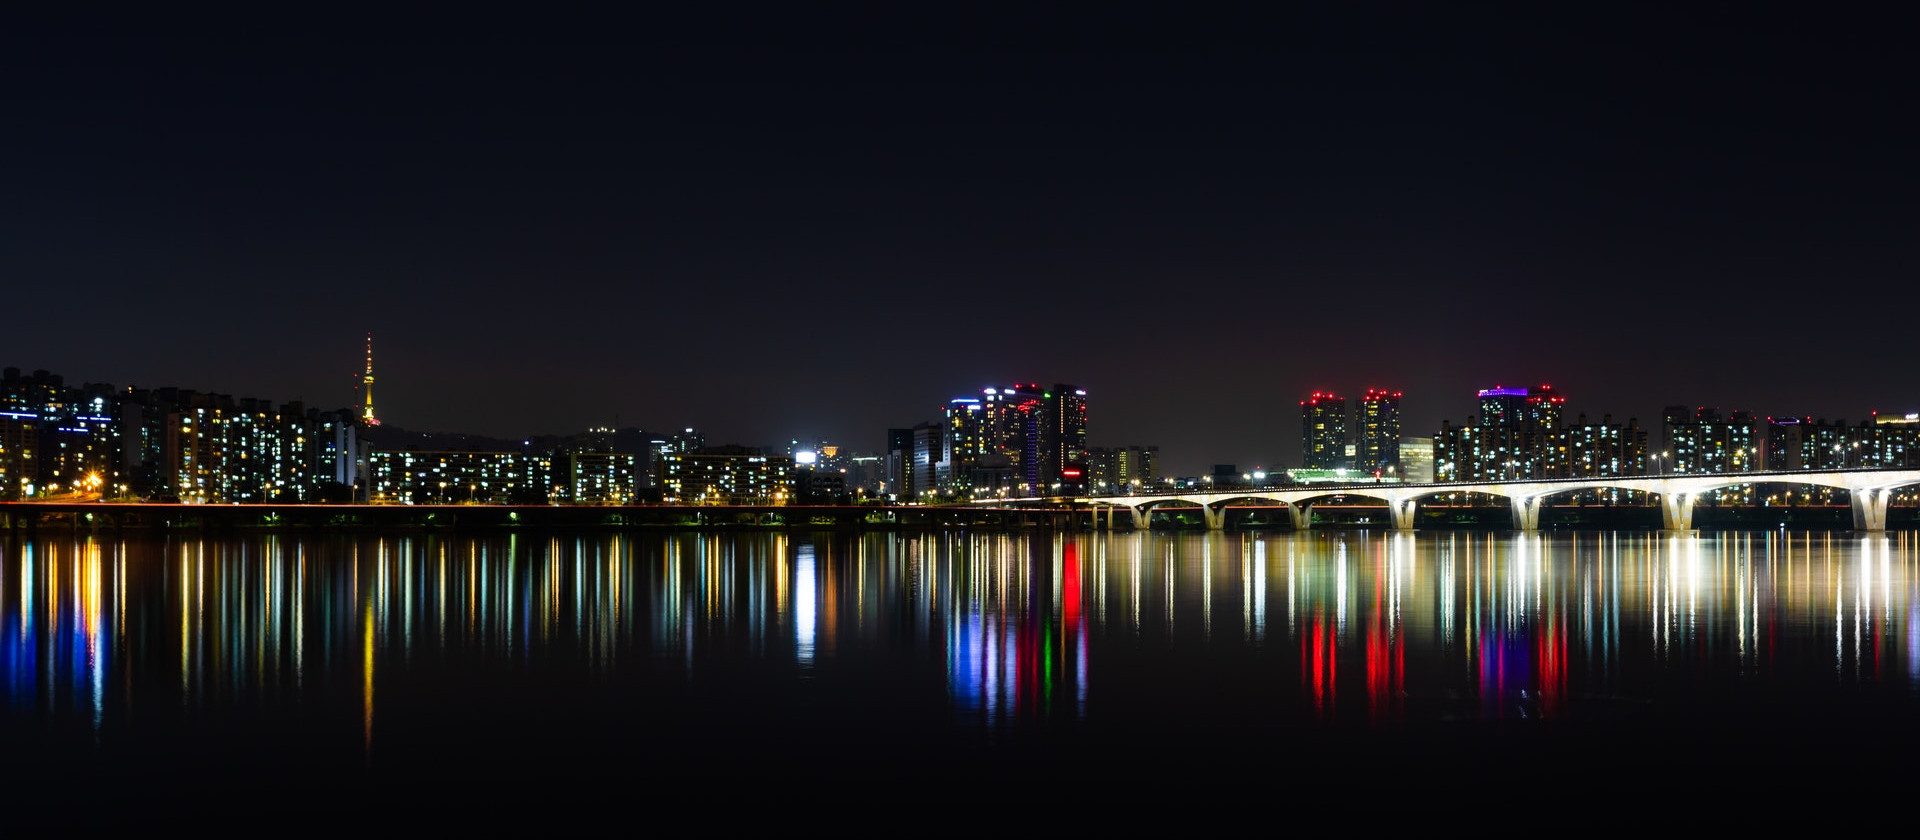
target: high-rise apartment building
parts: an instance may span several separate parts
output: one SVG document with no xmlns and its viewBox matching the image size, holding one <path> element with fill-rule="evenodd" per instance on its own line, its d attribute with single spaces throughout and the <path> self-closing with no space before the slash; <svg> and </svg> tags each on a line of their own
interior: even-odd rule
<svg viewBox="0 0 1920 840">
<path fill-rule="evenodd" d="M 945 409 L 944 426 L 945 434 L 940 458 L 942 478 L 941 486 L 946 492 L 963 496 L 974 487 L 971 478 L 975 470 L 984 464 L 990 453 L 989 446 L 990 431 L 987 421 L 987 414 L 979 398 L 958 398 L 950 401 Z"/>
<path fill-rule="evenodd" d="M 1158 460 L 1158 446 L 1135 446 L 1090 448 L 1087 455 L 1089 492 L 1100 494 L 1124 494 L 1153 489 L 1159 484 Z"/>
<path fill-rule="evenodd" d="M 1864 430 L 1866 437 L 1860 459 L 1860 464 L 1886 468 L 1910 468 L 1920 465 L 1920 413 L 1912 412 L 1899 415 L 1876 413 L 1870 427 Z"/>
<path fill-rule="evenodd" d="M 546 503 L 571 500 L 614 501 L 611 495 L 601 499 L 597 490 L 576 488 L 569 494 L 569 481 L 553 473 L 551 459 L 532 457 L 524 453 L 507 451 L 463 451 L 377 450 L 368 453 L 369 501 L 377 504 Z M 630 493 L 632 482 L 630 461 L 625 478 L 618 483 Z"/>
<path fill-rule="evenodd" d="M 1565 399 L 1548 384 L 1535 388 L 1497 387 L 1477 391 L 1480 414 L 1462 428 L 1445 423 L 1434 441 L 1434 467 L 1436 480 L 1455 481 L 1569 477 L 1576 474 L 1573 434 L 1562 424 Z"/>
<path fill-rule="evenodd" d="M 1663 436 L 1668 444 L 1661 457 L 1666 463 L 1662 471 L 1687 474 L 1745 472 L 1757 470 L 1764 459 L 1765 424 L 1745 411 L 1735 411 L 1724 419 L 1717 408 L 1703 406 L 1695 409 L 1691 417 L 1682 419 L 1670 408 L 1663 413 Z"/>
<path fill-rule="evenodd" d="M 1346 452 L 1349 440 L 1346 399 L 1329 392 L 1316 392 L 1301 402 L 1303 467 L 1310 469 L 1337 469 L 1347 467 Z"/>
<path fill-rule="evenodd" d="M 1534 388 L 1497 386 L 1478 392 L 1480 415 L 1477 425 L 1514 427 L 1548 430 L 1560 427 L 1562 423 L 1562 410 L 1565 400 L 1547 383 Z"/>
<path fill-rule="evenodd" d="M 1637 419 L 1631 419 L 1624 425 L 1615 424 L 1609 415 L 1604 415 L 1599 424 L 1589 423 L 1586 415 L 1582 414 L 1565 430 L 1569 453 L 1567 477 L 1594 477 L 1638 475 L 1645 461 L 1647 438 L 1646 431 L 1637 425 Z"/>
<path fill-rule="evenodd" d="M 1769 470 L 1880 468 L 1911 468 L 1920 465 L 1920 413 L 1885 415 L 1875 413 L 1872 420 L 1850 426 L 1843 420 L 1832 421 L 1799 417 L 1771 417 L 1764 420 L 1763 460 L 1758 469 Z"/>
<path fill-rule="evenodd" d="M 1400 441 L 1401 429 L 1400 408 L 1401 392 L 1369 388 L 1362 397 L 1358 406 L 1357 425 L 1358 433 L 1355 468 L 1377 476 L 1394 476 L 1400 472 Z"/>
<path fill-rule="evenodd" d="M 746 505 L 788 504 L 792 502 L 793 482 L 793 458 L 782 455 L 767 455 L 757 447 L 721 446 L 700 448 L 688 452 L 668 454 L 662 461 L 662 486 L 664 499 L 670 503 L 687 504 Z"/>
</svg>

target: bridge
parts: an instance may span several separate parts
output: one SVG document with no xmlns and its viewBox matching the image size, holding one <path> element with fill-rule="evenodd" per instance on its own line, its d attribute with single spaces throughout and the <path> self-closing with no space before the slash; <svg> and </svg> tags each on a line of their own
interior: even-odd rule
<svg viewBox="0 0 1920 840">
<path fill-rule="evenodd" d="M 1696 499 L 1714 490 L 1763 483 L 1821 486 L 1849 492 L 1855 531 L 1884 531 L 1893 490 L 1920 484 L 1920 469 L 1830 469 L 1816 470 L 1512 480 L 1478 482 L 1385 483 L 1370 482 L 1199 492 L 1191 489 L 1148 494 L 993 500 L 982 504 L 1003 505 L 1029 503 L 1055 505 L 1066 503 L 1093 509 L 1097 527 L 1104 512 L 1106 528 L 1112 528 L 1117 511 L 1128 510 L 1134 528 L 1145 529 L 1155 506 L 1200 506 L 1208 529 L 1224 529 L 1227 508 L 1236 502 L 1266 502 L 1284 506 L 1296 529 L 1308 529 L 1315 502 L 1335 496 L 1377 499 L 1386 502 L 1394 530 L 1412 530 L 1419 500 L 1443 494 L 1467 492 L 1506 498 L 1516 530 L 1538 531 L 1542 506 L 1553 497 L 1591 490 L 1621 489 L 1651 494 L 1659 497 L 1663 529 L 1691 530 Z"/>
</svg>

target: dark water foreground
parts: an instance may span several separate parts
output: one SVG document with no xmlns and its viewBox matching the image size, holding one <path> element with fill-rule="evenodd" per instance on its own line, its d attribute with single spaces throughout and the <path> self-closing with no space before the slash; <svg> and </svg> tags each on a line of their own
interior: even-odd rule
<svg viewBox="0 0 1920 840">
<path fill-rule="evenodd" d="M 730 534 L 30 539 L 0 547 L 0 792 L 14 827 L 171 824 L 260 828 L 591 828 L 613 819 L 629 833 L 693 821 L 702 831 L 842 823 L 855 833 L 957 833 L 959 820 L 988 831 L 1067 825 L 1223 830 L 1226 816 L 1340 817 L 1356 827 L 1554 815 L 1587 824 L 1679 813 L 1720 821 L 1904 803 L 1920 733 L 1920 553 L 1912 532 L 1521 533 L 1317 531 L 1297 534 Z"/>
</svg>

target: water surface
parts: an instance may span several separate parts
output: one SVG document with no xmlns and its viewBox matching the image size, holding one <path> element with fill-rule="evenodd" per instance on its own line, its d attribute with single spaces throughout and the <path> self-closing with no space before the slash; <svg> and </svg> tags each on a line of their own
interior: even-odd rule
<svg viewBox="0 0 1920 840">
<path fill-rule="evenodd" d="M 1004 805 L 1030 794 L 1101 796 L 1107 807 L 1223 796 L 1232 800 L 1389 786 L 1399 801 L 1523 792 L 1529 806 L 1572 792 L 1631 800 L 1646 784 L 1749 793 L 1755 783 L 1806 788 L 1844 778 L 1852 797 L 1892 784 L 1912 753 L 1920 704 L 1920 555 L 1913 532 L 1544 533 L 1041 533 L 801 533 L 17 538 L 0 548 L 0 734 L 9 800 L 46 822 L 243 815 L 320 819 L 533 820 L 579 817 L 578 800 L 768 819 L 793 807 L 884 808 L 915 797 Z"/>
</svg>

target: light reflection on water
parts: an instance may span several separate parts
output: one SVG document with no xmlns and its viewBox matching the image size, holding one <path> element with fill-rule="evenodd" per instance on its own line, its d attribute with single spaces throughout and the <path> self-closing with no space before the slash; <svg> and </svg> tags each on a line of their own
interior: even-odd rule
<svg viewBox="0 0 1920 840">
<path fill-rule="evenodd" d="M 622 716 L 595 730 L 613 742 L 652 742 L 640 719 L 675 719 L 696 739 L 744 718 L 799 730 L 833 719 L 841 743 L 881 742 L 935 717 L 946 732 L 1004 733 L 1083 726 L 1120 737 L 1175 725 L 1221 740 L 1289 727 L 1391 732 L 1410 725 L 1604 719 L 1648 703 L 1791 702 L 1797 714 L 1841 714 L 1862 695 L 1913 703 L 1920 666 L 1920 574 L 1914 533 L 1411 533 L 1319 531 L 1296 534 L 714 534 L 363 538 L 266 535 L 205 539 L 28 538 L 0 546 L 0 722 L 11 737 L 31 731 L 56 750 L 83 750 L 152 733 L 191 738 L 223 714 L 301 720 L 293 738 L 337 739 L 329 722 L 349 715 L 363 759 L 438 722 L 543 716 L 552 697 L 593 697 Z"/>
</svg>

